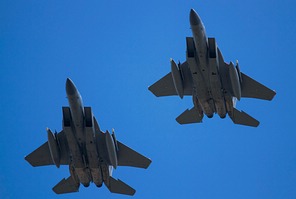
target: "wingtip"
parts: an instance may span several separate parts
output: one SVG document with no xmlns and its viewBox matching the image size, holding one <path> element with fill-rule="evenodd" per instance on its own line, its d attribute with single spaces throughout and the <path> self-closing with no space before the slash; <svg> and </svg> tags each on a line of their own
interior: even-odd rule
<svg viewBox="0 0 296 199">
<path fill-rule="evenodd" d="M 272 100 L 276 95 L 277 94 L 276 90 L 273 90 L 274 93 L 270 100 Z"/>
<path fill-rule="evenodd" d="M 150 158 L 146 158 L 148 159 L 146 167 L 143 168 L 146 169 L 151 165 L 152 161 Z"/>
</svg>

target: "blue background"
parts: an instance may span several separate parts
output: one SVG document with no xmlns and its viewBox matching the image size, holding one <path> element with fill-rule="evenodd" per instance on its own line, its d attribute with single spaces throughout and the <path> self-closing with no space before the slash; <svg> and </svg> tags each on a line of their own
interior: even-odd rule
<svg viewBox="0 0 296 199">
<path fill-rule="evenodd" d="M 236 198 L 281 199 L 296 198 L 296 154 L 295 107 L 296 27 L 295 0 L 265 0 L 237 1 L 233 0 L 189 1 L 152 0 L 146 1 L 127 0 L 123 1 L 101 0 L 72 1 L 18 0 L 1 0 L 0 5 L 0 118 L 1 125 L 0 152 L 0 198 L 130 198 L 123 195 L 111 194 L 104 185 L 100 190 L 93 184 L 88 188 L 80 187 L 80 193 L 57 195 L 50 189 L 63 178 L 69 176 L 68 167 L 64 166 L 59 169 L 53 166 L 33 168 L 24 160 L 25 156 L 46 141 L 46 127 L 61 131 L 62 114 L 61 107 L 67 105 L 65 83 L 67 76 L 72 79 L 81 93 L 85 105 L 91 106 L 102 130 L 115 128 L 117 139 L 152 159 L 152 164 L 147 170 L 125 167 L 120 167 L 113 172 L 114 177 L 119 178 L 137 190 L 134 198 L 200 198 L 205 199 Z M 216 115 L 211 119 L 205 118 L 202 124 L 187 125 L 181 126 L 175 121 L 176 117 L 186 109 L 192 107 L 192 100 L 189 96 L 182 100 L 177 97 L 157 98 L 147 90 L 148 86 L 169 72 L 170 68 L 170 57 L 185 62 L 186 36 L 191 36 L 189 21 L 189 12 L 191 8 L 195 9 L 202 19 L 209 37 L 215 37 L 226 62 L 239 60 L 241 71 L 271 88 L 276 90 L 277 94 L 272 102 L 253 99 L 243 99 L 237 103 L 238 109 L 245 111 L 261 122 L 258 128 L 247 127 L 233 124 L 229 117 L 223 120 Z"/>
</svg>

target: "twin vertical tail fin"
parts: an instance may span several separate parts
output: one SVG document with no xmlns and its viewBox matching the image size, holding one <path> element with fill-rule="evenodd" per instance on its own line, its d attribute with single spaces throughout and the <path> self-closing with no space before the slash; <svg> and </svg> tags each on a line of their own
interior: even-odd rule
<svg viewBox="0 0 296 199">
<path fill-rule="evenodd" d="M 233 108 L 233 113 L 234 114 L 230 115 L 230 117 L 235 124 L 245 125 L 248 126 L 257 127 L 259 125 L 259 121 L 249 115 L 243 111 L 240 111 L 235 108 Z"/>
<path fill-rule="evenodd" d="M 62 194 L 67 193 L 78 192 L 79 190 L 80 183 L 78 183 L 71 177 L 73 176 L 71 176 L 66 179 L 65 178 L 60 181 L 57 185 L 53 187 L 53 191 L 57 194 Z"/>
<path fill-rule="evenodd" d="M 110 192 L 115 193 L 129 195 L 131 196 L 135 194 L 136 190 L 131 187 L 122 181 L 118 179 L 119 180 L 117 180 L 110 176 L 109 178 L 109 182 L 108 186 L 106 183 L 106 185 Z"/>
</svg>

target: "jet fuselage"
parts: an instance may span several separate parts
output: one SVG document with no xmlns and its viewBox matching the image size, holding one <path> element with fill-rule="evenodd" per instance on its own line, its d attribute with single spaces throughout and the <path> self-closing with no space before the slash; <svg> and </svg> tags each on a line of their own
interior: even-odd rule
<svg viewBox="0 0 296 199">
<path fill-rule="evenodd" d="M 217 112 L 222 119 L 226 116 L 226 111 L 224 99 L 219 71 L 219 63 L 218 59 L 217 52 L 211 55 L 209 47 L 209 41 L 206 35 L 206 31 L 204 26 L 200 18 L 194 10 L 192 9 L 190 13 L 190 23 L 192 31 L 194 44 L 194 56 L 190 58 L 190 52 L 187 52 L 187 58 L 192 76 L 194 86 L 193 97 L 193 101 L 195 105 L 199 112 L 203 112 L 209 117 L 213 117 L 213 114 Z"/>
<path fill-rule="evenodd" d="M 84 142 L 85 144 L 84 126 L 85 122 L 84 120 L 85 116 L 84 115 L 84 108 L 82 98 L 79 92 L 76 88 L 72 81 L 68 78 L 66 82 L 66 92 L 69 104 L 71 116 L 73 123 L 73 125 L 75 136 L 81 148 L 83 145 Z"/>
<path fill-rule="evenodd" d="M 93 181 L 93 178 L 90 166 L 88 161 L 94 161 L 88 157 L 87 145 L 86 141 L 87 137 L 86 132 L 86 128 L 85 113 L 82 98 L 79 92 L 76 88 L 72 81 L 68 78 L 66 82 L 66 92 L 69 104 L 70 117 L 65 114 L 64 115 L 64 120 L 68 120 L 70 121 L 68 125 L 64 124 L 63 129 L 66 135 L 71 156 L 71 164 L 69 165 L 70 169 L 71 176 L 78 178 L 81 183 L 85 186 L 89 186 L 90 182 Z M 95 143 L 94 128 L 91 128 L 91 138 L 90 142 Z M 95 148 L 96 153 L 96 157 L 93 156 L 94 160 L 98 159 L 98 153 Z M 96 180 L 101 183 L 96 185 L 101 186 L 102 181 L 102 177 L 100 176 L 101 179 Z M 63 112 L 67 112 L 67 108 L 63 108 Z M 96 167 L 100 167 L 99 166 L 98 160 Z M 69 117 L 68 119 L 65 118 Z"/>
</svg>

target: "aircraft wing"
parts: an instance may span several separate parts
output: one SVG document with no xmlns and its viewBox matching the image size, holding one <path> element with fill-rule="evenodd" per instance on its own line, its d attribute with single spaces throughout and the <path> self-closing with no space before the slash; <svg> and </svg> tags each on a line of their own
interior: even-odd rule
<svg viewBox="0 0 296 199">
<path fill-rule="evenodd" d="M 178 95 L 175 88 L 171 72 L 170 72 L 162 78 L 148 88 L 152 93 L 158 97 L 163 96 L 167 96 Z M 192 82 L 192 78 L 190 70 L 187 62 L 185 62 L 180 66 L 182 77 L 183 83 L 184 95 L 192 95 L 192 87 L 193 83 Z"/>
<path fill-rule="evenodd" d="M 117 156 L 118 160 L 118 166 L 129 166 L 141 168 L 148 168 L 148 167 L 152 161 L 148 158 L 142 155 L 118 141 L 117 140 L 118 148 L 118 152 Z"/>
<path fill-rule="evenodd" d="M 31 153 L 27 156 L 25 158 L 31 165 L 35 167 L 38 166 L 55 165 L 54 164 L 51 157 L 50 150 L 48 144 L 48 142 L 45 142 L 45 143 Z M 65 145 L 66 139 L 65 135 L 63 131 L 62 131 L 56 135 L 59 141 L 61 150 L 60 153 L 60 164 L 63 165 L 69 165 L 68 150 Z"/>
<path fill-rule="evenodd" d="M 272 100 L 276 93 L 276 92 L 270 89 L 258 82 L 241 72 L 242 79 L 241 92 L 241 97 L 252 98 L 256 98 L 266 100 Z"/>
</svg>

